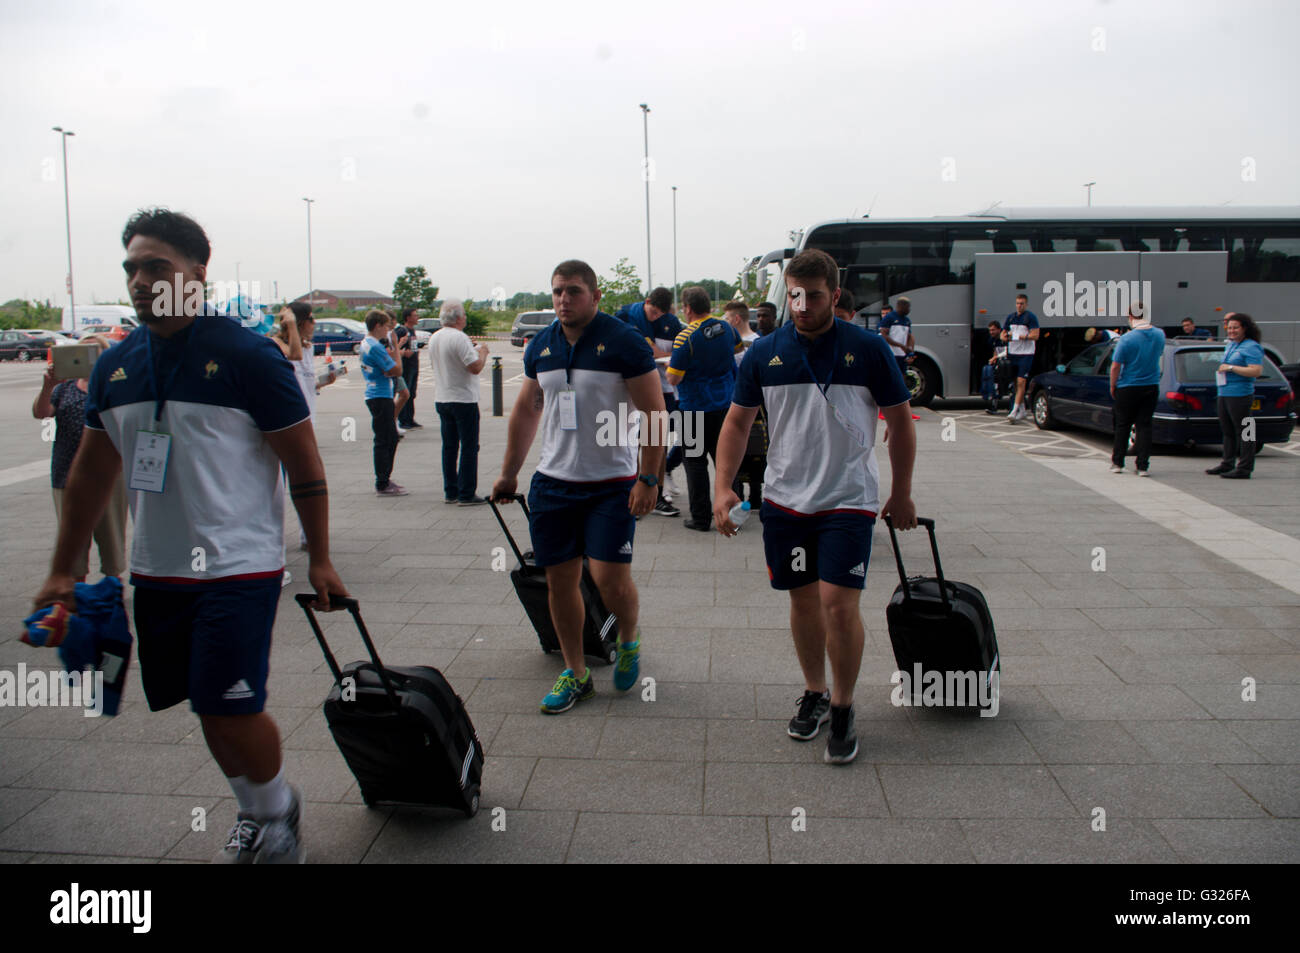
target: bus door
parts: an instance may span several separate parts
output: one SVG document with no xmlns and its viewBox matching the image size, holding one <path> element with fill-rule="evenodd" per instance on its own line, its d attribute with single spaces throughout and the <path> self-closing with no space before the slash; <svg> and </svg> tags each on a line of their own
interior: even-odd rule
<svg viewBox="0 0 1300 953">
<path fill-rule="evenodd" d="M 882 307 L 889 300 L 884 267 L 871 267 L 851 265 L 845 271 L 841 285 L 852 293 L 859 319 L 864 327 L 873 328 L 878 324 Z"/>
</svg>

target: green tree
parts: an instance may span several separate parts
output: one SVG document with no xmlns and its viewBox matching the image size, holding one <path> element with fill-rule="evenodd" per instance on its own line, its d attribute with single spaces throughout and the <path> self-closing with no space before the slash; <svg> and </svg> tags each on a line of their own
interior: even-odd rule
<svg viewBox="0 0 1300 953">
<path fill-rule="evenodd" d="M 395 280 L 392 295 L 399 310 L 412 305 L 427 311 L 433 310 L 439 289 L 428 279 L 425 266 L 412 266 L 406 268 L 403 274 Z"/>
<path fill-rule="evenodd" d="M 640 284 L 635 265 L 631 264 L 627 257 L 622 257 L 611 269 L 612 277 L 597 276 L 597 280 L 602 296 L 599 306 L 602 311 L 612 314 L 624 305 L 643 300 L 644 296 L 640 289 Z"/>
<path fill-rule="evenodd" d="M 468 301 L 464 303 L 466 318 L 466 326 L 463 332 L 471 337 L 475 337 L 487 334 L 491 312 L 476 310 L 471 307 L 472 303 Z"/>
</svg>

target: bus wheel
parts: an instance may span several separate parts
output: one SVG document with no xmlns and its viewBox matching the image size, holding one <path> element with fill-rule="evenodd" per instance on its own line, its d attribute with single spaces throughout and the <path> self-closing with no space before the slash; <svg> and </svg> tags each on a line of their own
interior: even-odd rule
<svg viewBox="0 0 1300 953">
<path fill-rule="evenodd" d="M 918 356 L 913 364 L 908 365 L 904 378 L 910 394 L 910 403 L 914 406 L 928 407 L 938 395 L 940 380 L 938 370 L 929 359 Z"/>
</svg>

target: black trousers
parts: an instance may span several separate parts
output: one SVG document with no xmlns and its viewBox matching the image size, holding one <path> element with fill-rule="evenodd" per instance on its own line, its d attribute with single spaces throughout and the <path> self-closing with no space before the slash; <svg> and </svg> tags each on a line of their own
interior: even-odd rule
<svg viewBox="0 0 1300 953">
<path fill-rule="evenodd" d="M 1124 465 L 1130 430 L 1136 428 L 1135 450 L 1136 468 L 1142 471 L 1149 469 L 1152 431 L 1152 420 L 1158 397 L 1158 385 L 1116 388 L 1114 404 L 1114 440 L 1112 454 L 1112 463 L 1120 468 Z"/>
<path fill-rule="evenodd" d="M 683 463 L 686 474 L 691 518 L 693 522 L 710 525 L 712 521 L 712 511 L 710 481 L 708 463 L 712 458 L 716 469 L 716 451 L 722 425 L 728 411 L 724 410 L 695 412 L 697 422 L 701 419 L 704 426 L 693 428 L 698 445 L 694 447 L 687 447 Z M 691 412 L 683 411 L 683 416 Z"/>
<path fill-rule="evenodd" d="M 402 376 L 409 390 L 409 398 L 398 416 L 398 424 L 406 428 L 414 422 L 416 392 L 419 374 L 419 363 L 418 358 L 403 359 L 403 371 Z"/>
<path fill-rule="evenodd" d="M 1253 395 L 1231 397 L 1219 396 L 1217 405 L 1219 419 L 1223 436 L 1223 463 L 1248 471 L 1253 471 L 1254 458 L 1257 447 L 1257 440 L 1246 441 L 1242 437 L 1246 419 L 1251 415 L 1251 405 L 1254 399 Z"/>
<path fill-rule="evenodd" d="M 365 401 L 372 417 L 372 428 L 374 435 L 373 462 L 375 474 L 375 485 L 377 490 L 385 490 L 389 484 L 398 441 L 393 398 L 370 398 Z"/>
</svg>

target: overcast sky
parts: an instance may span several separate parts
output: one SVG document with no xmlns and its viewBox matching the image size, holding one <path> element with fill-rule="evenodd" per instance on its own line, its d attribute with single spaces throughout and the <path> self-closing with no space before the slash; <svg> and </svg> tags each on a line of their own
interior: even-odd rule
<svg viewBox="0 0 1300 953">
<path fill-rule="evenodd" d="M 76 131 L 68 146 L 73 252 L 78 303 L 123 297 L 121 226 L 136 207 L 162 205 L 194 215 L 213 241 L 209 278 L 258 280 L 265 298 L 298 296 L 307 287 L 306 196 L 312 197 L 313 277 L 316 288 L 390 290 L 403 267 L 422 263 L 446 296 L 545 289 L 556 261 L 581 256 L 603 273 L 625 255 L 646 275 L 642 102 L 649 104 L 653 278 L 672 283 L 672 185 L 678 186 L 678 278 L 733 277 L 743 259 L 783 245 L 789 229 L 869 210 L 873 217 L 957 214 L 986 207 L 1084 204 L 1086 181 L 1095 180 L 1094 205 L 1300 205 L 1300 4 L 1292 2 L 876 2 L 872 0 L 525 4 L 511 0 L 422 7 L 412 3 L 90 2 L 0 0 L 0 131 L 0 300 L 24 296 L 66 303 L 64 205 L 57 124 Z"/>
</svg>

